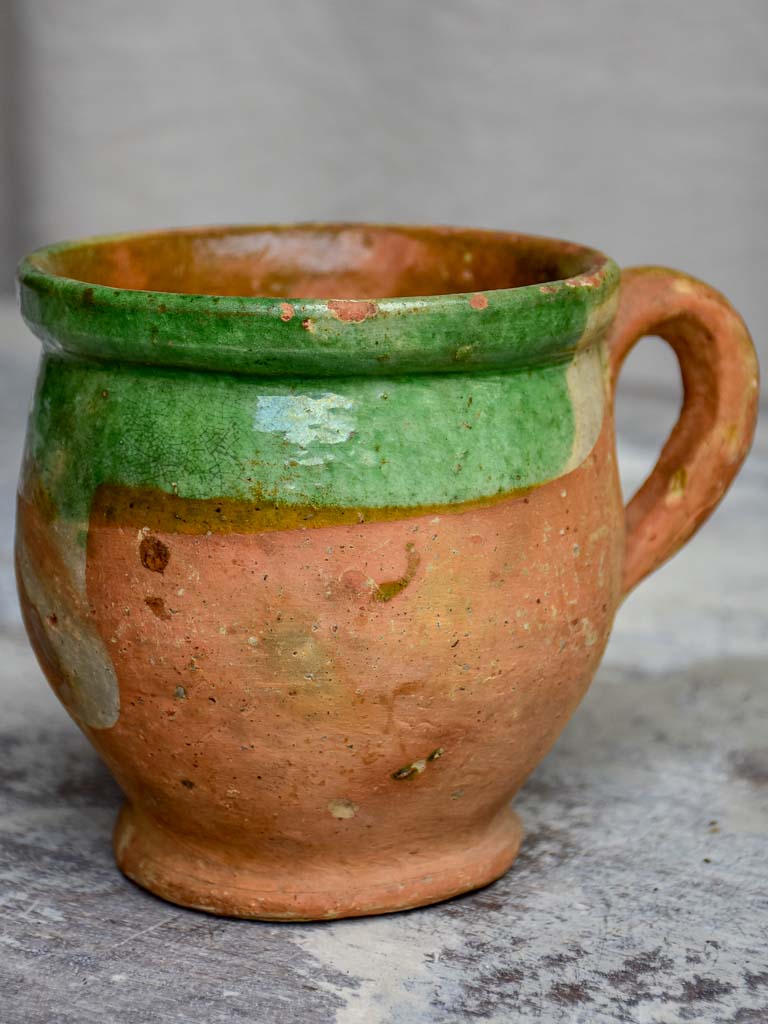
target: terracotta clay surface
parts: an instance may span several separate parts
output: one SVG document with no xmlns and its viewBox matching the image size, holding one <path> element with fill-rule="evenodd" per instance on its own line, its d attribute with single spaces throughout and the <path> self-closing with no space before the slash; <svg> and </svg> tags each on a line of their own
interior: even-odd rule
<svg viewBox="0 0 768 1024">
<path fill-rule="evenodd" d="M 582 467 L 528 496 L 457 514 L 419 516 L 390 522 L 223 536 L 175 533 L 144 512 L 143 527 L 111 521 L 95 506 L 87 541 L 87 592 L 90 612 L 119 679 L 121 713 L 112 729 L 88 731 L 131 801 L 115 834 L 118 859 L 125 872 L 178 902 L 223 912 L 287 918 L 363 913 L 414 905 L 483 884 L 509 867 L 519 846 L 519 826 L 507 807 L 510 797 L 553 742 L 587 687 L 599 660 L 619 596 L 622 526 L 611 432 L 608 428 Z M 56 566 L 43 563 L 46 528 L 32 507 L 22 506 L 24 549 L 37 553 L 41 572 L 55 574 Z M 52 666 L 55 652 L 42 642 L 43 661 Z"/>
<path fill-rule="evenodd" d="M 247 234 L 193 233 L 96 242 L 31 257 L 21 271 L 24 312 L 48 348 L 32 417 L 19 501 L 17 564 L 22 607 L 30 636 L 51 684 L 102 755 L 128 798 L 114 834 L 117 860 L 128 876 L 170 900 L 218 913 L 277 919 L 326 918 L 404 909 L 481 886 L 506 871 L 517 853 L 522 833 L 508 802 L 556 738 L 592 680 L 622 594 L 677 549 L 716 504 L 747 452 L 755 417 L 756 365 L 746 328 L 720 295 L 674 271 L 631 271 L 620 295 L 611 261 L 579 246 L 498 234 L 346 227 Z M 682 364 L 686 395 L 681 419 L 652 476 L 629 508 L 627 544 L 614 450 L 612 391 L 615 374 L 630 345 L 650 330 L 670 340 Z M 226 275 L 234 258 L 262 285 L 276 248 L 310 299 L 246 297 L 219 313 L 216 297 L 188 294 Z M 334 290 L 345 288 L 361 260 L 366 289 L 313 301 L 306 266 L 335 266 Z M 461 265 L 481 266 L 467 295 L 440 294 L 436 278 L 455 259 L 445 284 L 455 288 Z M 159 344 L 148 365 L 132 314 L 139 302 Z M 229 373 L 246 338 L 243 316 L 258 326 L 239 377 Z M 396 297 L 424 278 L 436 292 L 422 299 Z M 179 283 L 168 268 L 181 252 L 192 269 Z M 506 283 L 488 268 L 516 251 Z M 99 362 L 96 343 L 120 363 Z M 342 376 L 323 380 L 324 360 Z"/>
</svg>

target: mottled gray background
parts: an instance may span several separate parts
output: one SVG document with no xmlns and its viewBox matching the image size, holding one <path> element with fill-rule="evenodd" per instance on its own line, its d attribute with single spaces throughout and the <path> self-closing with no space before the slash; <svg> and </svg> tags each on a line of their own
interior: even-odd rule
<svg viewBox="0 0 768 1024">
<path fill-rule="evenodd" d="M 473 224 L 561 235 L 601 247 L 624 264 L 659 262 L 687 270 L 724 290 L 744 314 L 763 352 L 768 354 L 768 313 L 763 282 L 768 255 L 768 3 L 764 0 L 581 0 L 417 0 L 218 0 L 76 0 L 0 0 L 0 73 L 3 103 L 0 126 L 0 278 L 9 289 L 15 258 L 30 246 L 83 234 L 189 223 L 340 218 Z M 654 377 L 656 355 L 642 359 Z"/>
</svg>

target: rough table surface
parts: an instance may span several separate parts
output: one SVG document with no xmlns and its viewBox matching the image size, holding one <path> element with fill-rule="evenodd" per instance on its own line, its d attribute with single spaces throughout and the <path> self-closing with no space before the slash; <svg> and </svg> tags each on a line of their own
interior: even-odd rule
<svg viewBox="0 0 768 1024">
<path fill-rule="evenodd" d="M 737 1024 L 768 1023 L 768 690 L 764 682 L 768 640 L 768 440 L 764 432 L 728 500 L 694 542 L 632 597 L 619 614 L 609 648 L 593 687 L 559 742 L 515 801 L 528 834 L 520 857 L 508 876 L 484 890 L 434 907 L 391 916 L 321 924 L 285 925 L 219 919 L 167 905 L 135 887 L 115 870 L 109 833 L 120 798 L 117 788 L 45 685 L 21 630 L 10 573 L 13 493 L 36 348 L 6 305 L 0 308 L 0 1024 L 213 1024 L 233 1021 L 392 1024 L 519 1021 Z M 620 399 L 623 473 L 630 486 L 642 478 L 672 401 L 629 394 Z"/>
</svg>

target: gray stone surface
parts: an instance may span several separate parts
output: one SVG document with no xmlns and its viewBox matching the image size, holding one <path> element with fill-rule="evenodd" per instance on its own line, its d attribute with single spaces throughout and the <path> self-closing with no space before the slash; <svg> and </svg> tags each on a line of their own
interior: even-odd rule
<svg viewBox="0 0 768 1024">
<path fill-rule="evenodd" d="M 480 892 L 434 907 L 392 916 L 322 924 L 284 925 L 218 919 L 165 904 L 126 881 L 113 866 L 109 832 L 120 798 L 116 787 L 43 682 L 20 628 L 10 577 L 12 493 L 36 349 L 10 341 L 22 335 L 8 308 L 0 310 L 0 1024 L 215 1024 L 235 1021 L 358 1024 L 451 1024 L 455 1022 L 606 1024 L 766 1024 L 768 1020 L 768 656 L 767 555 L 768 440 L 764 434 L 724 506 L 688 548 L 640 589 L 622 609 L 598 679 L 552 753 L 535 773 L 516 802 L 528 834 L 520 857 L 508 876 Z M 629 488 L 641 478 L 672 410 L 673 398 L 635 394 L 626 386 L 620 400 L 623 469 Z"/>
</svg>

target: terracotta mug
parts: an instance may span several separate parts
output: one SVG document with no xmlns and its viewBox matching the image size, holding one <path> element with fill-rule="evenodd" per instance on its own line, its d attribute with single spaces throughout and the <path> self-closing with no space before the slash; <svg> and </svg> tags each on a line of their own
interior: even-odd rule
<svg viewBox="0 0 768 1024">
<path fill-rule="evenodd" d="M 45 346 L 20 482 L 17 552 L 19 590 L 27 630 L 50 683 L 127 795 L 114 838 L 117 863 L 130 878 L 170 901 L 220 914 L 298 920 L 394 911 L 435 901 L 487 884 L 507 870 L 518 852 L 522 829 L 509 801 L 558 736 L 594 675 L 622 596 L 684 543 L 719 501 L 748 451 L 755 420 L 758 369 L 748 331 L 727 301 L 708 286 L 676 271 L 653 267 L 624 271 L 595 250 L 559 241 L 491 231 L 346 225 L 185 230 L 94 239 L 38 250 L 19 268 L 23 316 Z M 685 390 L 681 415 L 648 480 L 624 509 L 617 474 L 612 406 L 616 375 L 630 347 L 648 333 L 663 336 L 679 358 Z"/>
</svg>

